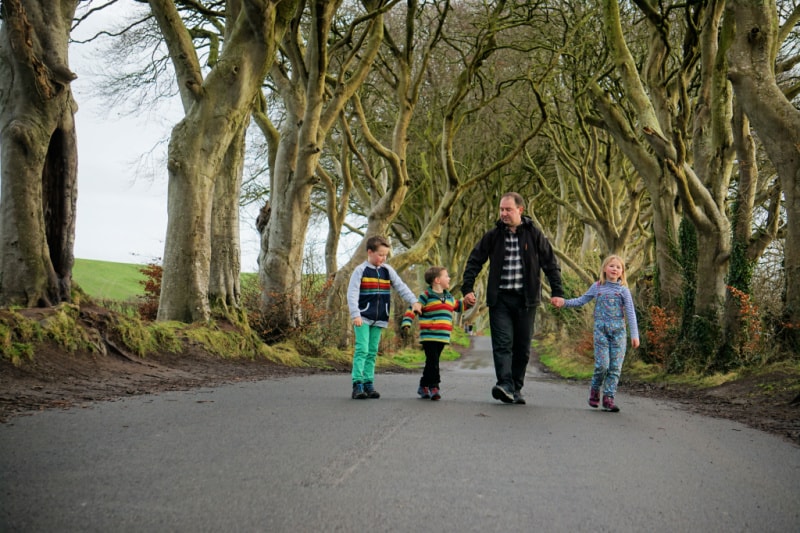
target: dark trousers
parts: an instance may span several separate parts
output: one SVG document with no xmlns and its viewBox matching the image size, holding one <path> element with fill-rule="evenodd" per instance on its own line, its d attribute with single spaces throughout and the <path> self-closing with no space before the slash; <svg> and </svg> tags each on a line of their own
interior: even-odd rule
<svg viewBox="0 0 800 533">
<path fill-rule="evenodd" d="M 420 380 L 420 386 L 425 387 L 438 387 L 440 382 L 440 377 L 439 366 L 440 356 L 446 343 L 426 341 L 421 343 L 422 344 L 426 359 L 423 374 Z"/>
<path fill-rule="evenodd" d="M 498 296 L 497 303 L 489 308 L 491 334 L 494 362 L 497 380 L 497 384 L 510 392 L 519 391 L 523 388 L 525 375 L 530 356 L 532 335 L 536 311 L 536 307 L 525 307 L 525 297 L 520 293 L 501 291 Z"/>
</svg>

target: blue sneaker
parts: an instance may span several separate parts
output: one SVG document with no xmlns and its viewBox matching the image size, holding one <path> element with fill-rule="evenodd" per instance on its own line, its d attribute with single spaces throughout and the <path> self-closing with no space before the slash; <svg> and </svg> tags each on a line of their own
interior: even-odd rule
<svg viewBox="0 0 800 533">
<path fill-rule="evenodd" d="M 363 386 L 368 399 L 376 399 L 380 398 L 380 394 L 376 391 L 372 382 L 366 382 Z"/>
<path fill-rule="evenodd" d="M 420 386 L 418 389 L 417 394 L 423 399 L 430 399 L 431 397 L 431 392 L 429 388 L 427 387 Z"/>
<path fill-rule="evenodd" d="M 368 397 L 363 384 L 359 383 L 354 383 L 352 393 L 352 399 L 367 399 Z"/>
</svg>

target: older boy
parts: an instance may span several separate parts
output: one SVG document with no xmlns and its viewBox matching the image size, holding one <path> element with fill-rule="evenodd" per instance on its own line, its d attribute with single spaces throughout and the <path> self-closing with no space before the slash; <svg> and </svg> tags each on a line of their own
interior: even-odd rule
<svg viewBox="0 0 800 533">
<path fill-rule="evenodd" d="M 382 330 L 388 326 L 392 286 L 412 306 L 415 312 L 421 312 L 421 307 L 414 294 L 392 267 L 385 263 L 390 250 L 389 244 L 385 237 L 373 236 L 366 240 L 367 260 L 355 268 L 351 276 L 347 292 L 347 300 L 355 335 L 355 342 L 352 371 L 352 399 L 380 398 L 380 394 L 374 389 L 374 373 L 378 348 Z"/>
</svg>

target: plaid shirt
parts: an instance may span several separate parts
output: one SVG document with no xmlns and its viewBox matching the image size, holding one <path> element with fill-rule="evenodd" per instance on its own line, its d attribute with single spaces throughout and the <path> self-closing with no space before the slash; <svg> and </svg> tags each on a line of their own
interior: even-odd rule
<svg viewBox="0 0 800 533">
<path fill-rule="evenodd" d="M 499 288 L 502 290 L 509 290 L 522 291 L 523 287 L 523 269 L 519 246 L 519 242 L 516 233 L 506 230 L 505 235 L 505 254 Z"/>
</svg>

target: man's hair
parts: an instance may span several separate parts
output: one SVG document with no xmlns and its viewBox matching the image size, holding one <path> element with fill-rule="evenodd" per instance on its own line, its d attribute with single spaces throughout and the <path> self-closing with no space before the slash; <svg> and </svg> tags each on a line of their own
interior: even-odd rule
<svg viewBox="0 0 800 533">
<path fill-rule="evenodd" d="M 366 244 L 366 251 L 377 251 L 377 249 L 384 246 L 390 249 L 390 245 L 387 239 L 383 236 L 373 236 L 368 238 Z"/>
<path fill-rule="evenodd" d="M 424 275 L 425 282 L 430 286 L 436 278 L 446 269 L 441 266 L 434 266 L 427 269 Z"/>
<path fill-rule="evenodd" d="M 525 207 L 525 202 L 523 198 L 519 193 L 515 192 L 507 192 L 501 197 L 501 201 L 504 198 L 512 198 L 515 202 L 516 207 Z"/>
</svg>

